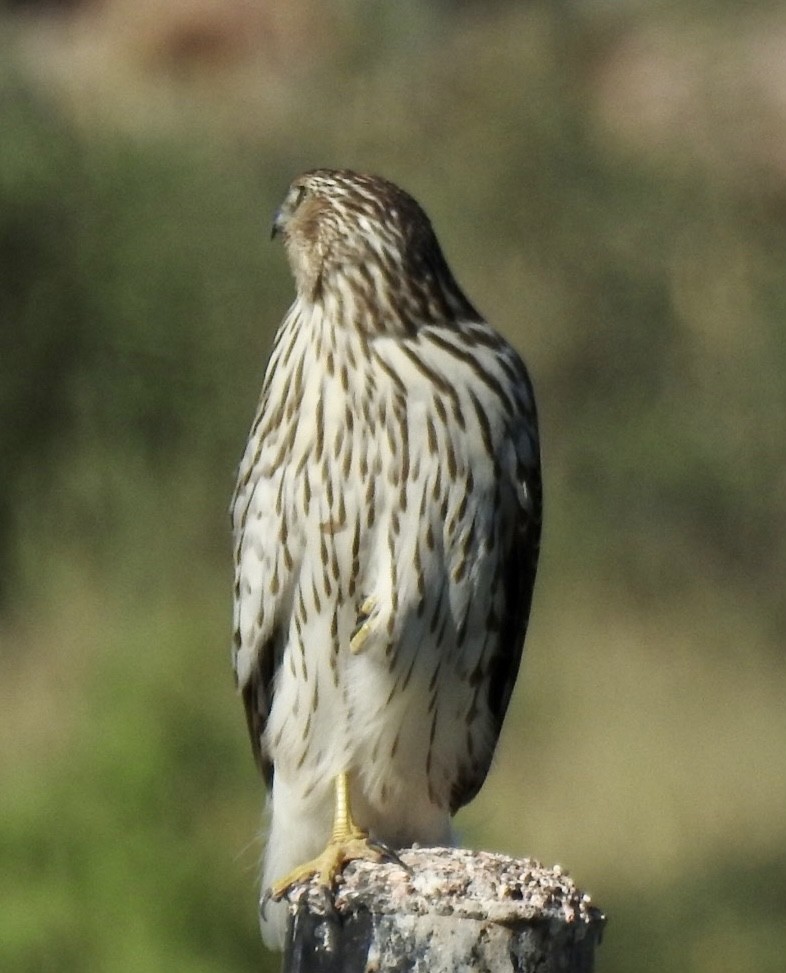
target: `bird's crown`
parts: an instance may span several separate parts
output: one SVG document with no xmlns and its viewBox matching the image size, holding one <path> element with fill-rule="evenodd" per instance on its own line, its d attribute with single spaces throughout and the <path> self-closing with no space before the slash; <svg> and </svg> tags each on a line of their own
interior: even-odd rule
<svg viewBox="0 0 786 973">
<path fill-rule="evenodd" d="M 385 309 L 388 320 L 400 318 L 399 324 L 415 317 L 422 323 L 445 318 L 476 315 L 451 275 L 427 215 L 413 197 L 385 178 L 344 169 L 323 169 L 309 171 L 293 180 L 274 219 L 273 235 L 283 237 L 299 293 L 307 301 L 318 301 L 326 292 L 342 290 L 343 296 L 366 303 L 369 308 Z"/>
</svg>

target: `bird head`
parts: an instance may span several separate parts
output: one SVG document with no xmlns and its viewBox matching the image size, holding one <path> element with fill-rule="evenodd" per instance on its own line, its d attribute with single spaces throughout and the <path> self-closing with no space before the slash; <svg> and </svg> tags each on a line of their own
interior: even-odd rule
<svg viewBox="0 0 786 973">
<path fill-rule="evenodd" d="M 300 297 L 312 303 L 333 294 L 342 306 L 363 305 L 379 309 L 390 326 L 405 324 L 412 317 L 422 322 L 451 316 L 445 294 L 457 295 L 464 311 L 471 308 L 451 276 L 426 213 L 410 195 L 384 178 L 345 170 L 320 169 L 305 173 L 293 181 L 274 219 L 272 235 L 282 237 Z"/>
</svg>

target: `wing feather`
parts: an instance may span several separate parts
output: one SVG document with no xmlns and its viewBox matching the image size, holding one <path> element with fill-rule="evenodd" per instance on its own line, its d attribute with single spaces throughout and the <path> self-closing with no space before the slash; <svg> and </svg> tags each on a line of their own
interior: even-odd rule
<svg viewBox="0 0 786 973">
<path fill-rule="evenodd" d="M 254 759 L 256 764 L 268 787 L 272 786 L 273 776 L 273 765 L 264 743 L 265 733 L 272 703 L 275 680 L 281 661 L 280 639 L 277 634 L 260 648 L 257 657 L 257 663 L 246 682 L 240 687 Z"/>
<path fill-rule="evenodd" d="M 532 602 L 539 552 L 542 518 L 542 486 L 534 398 L 529 386 L 527 411 L 521 415 L 522 426 L 516 460 L 515 483 L 507 485 L 513 496 L 513 514 L 502 535 L 506 545 L 500 556 L 499 583 L 504 596 L 499 634 L 488 661 L 486 701 L 491 720 L 494 744 L 484 758 L 472 761 L 454 784 L 451 796 L 451 814 L 468 803 L 477 795 L 486 778 L 519 671 Z M 524 380 L 528 387 L 529 381 L 524 372 Z"/>
</svg>

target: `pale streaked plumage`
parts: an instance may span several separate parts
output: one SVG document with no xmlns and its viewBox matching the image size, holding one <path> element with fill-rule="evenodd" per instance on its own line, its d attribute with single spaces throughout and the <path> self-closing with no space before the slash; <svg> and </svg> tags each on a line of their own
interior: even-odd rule
<svg viewBox="0 0 786 973">
<path fill-rule="evenodd" d="M 477 793 L 487 772 L 519 665 L 535 575 L 540 521 L 540 482 L 536 417 L 531 385 L 519 356 L 474 310 L 455 283 L 424 213 L 412 198 L 385 180 L 346 171 L 317 170 L 295 180 L 277 217 L 295 279 L 298 294 L 276 337 L 232 505 L 235 546 L 235 665 L 257 760 L 271 789 L 271 824 L 263 874 L 264 887 L 322 849 L 330 833 L 334 777 L 348 771 L 352 808 L 357 823 L 391 847 L 451 841 L 450 816 Z M 280 942 L 282 914 L 274 905 L 265 932 L 268 942 Z"/>
</svg>

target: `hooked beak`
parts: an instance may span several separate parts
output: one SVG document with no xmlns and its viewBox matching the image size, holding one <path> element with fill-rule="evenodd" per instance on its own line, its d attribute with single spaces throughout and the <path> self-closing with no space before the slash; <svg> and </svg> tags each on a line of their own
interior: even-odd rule
<svg viewBox="0 0 786 973">
<path fill-rule="evenodd" d="M 275 214 L 271 230 L 271 240 L 275 239 L 278 235 L 282 233 L 284 228 L 284 222 L 281 209 L 278 209 Z"/>
</svg>

